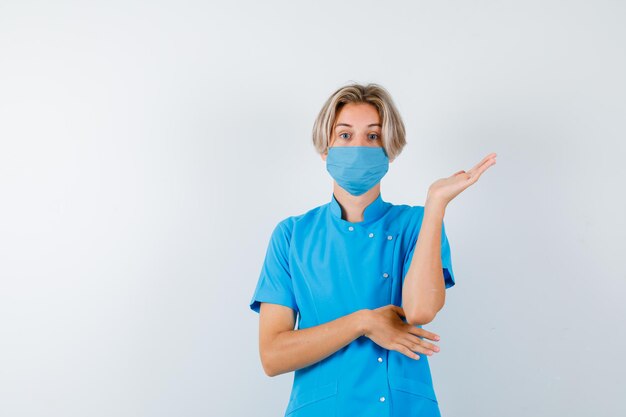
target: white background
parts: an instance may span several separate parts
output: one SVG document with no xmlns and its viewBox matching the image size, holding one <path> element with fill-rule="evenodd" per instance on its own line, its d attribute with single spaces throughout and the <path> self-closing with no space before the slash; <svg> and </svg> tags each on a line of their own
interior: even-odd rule
<svg viewBox="0 0 626 417">
<path fill-rule="evenodd" d="M 331 92 L 352 81 L 379 83 L 390 91 L 405 120 L 409 143 L 383 180 L 382 199 L 397 204 L 423 204 L 427 187 L 436 179 L 471 167 L 489 152 L 498 152 L 497 164 L 448 205 L 445 219 L 457 284 L 447 292 L 446 306 L 427 328 L 441 335 L 441 352 L 429 359 L 435 388 L 444 416 L 625 416 L 624 335 L 626 272 L 623 260 L 625 228 L 626 6 L 618 1 L 297 2 L 109 1 L 87 2 L 1 1 L 0 6 L 0 416 L 280 416 L 288 401 L 293 372 L 269 379 L 262 371 L 258 350 L 258 315 L 248 308 L 272 229 L 279 220 L 331 201 L 332 181 L 310 141 L 314 118 Z"/>
</svg>

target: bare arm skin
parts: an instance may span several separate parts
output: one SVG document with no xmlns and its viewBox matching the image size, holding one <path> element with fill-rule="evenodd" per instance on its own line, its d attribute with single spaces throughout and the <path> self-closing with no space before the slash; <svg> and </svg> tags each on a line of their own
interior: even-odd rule
<svg viewBox="0 0 626 417">
<path fill-rule="evenodd" d="M 415 250 L 402 290 L 402 304 L 407 310 L 407 321 L 412 324 L 426 324 L 432 321 L 445 303 L 445 288 L 440 252 L 442 223 L 446 208 L 450 201 L 478 180 L 484 171 L 496 163 L 496 153 L 490 153 L 468 171 L 461 170 L 446 178 L 442 178 L 434 182 L 429 188 L 424 209 L 424 217 Z"/>
<path fill-rule="evenodd" d="M 438 335 L 404 322 L 399 315 L 405 316 L 401 307 L 389 305 L 374 309 L 362 309 L 323 324 L 303 329 L 294 330 L 296 315 L 295 310 L 282 305 L 263 302 L 260 308 L 259 349 L 264 372 L 269 376 L 275 376 L 305 367 L 324 359 L 361 336 L 366 336 L 379 345 L 388 349 L 394 349 L 414 359 L 420 358 L 414 352 L 416 351 L 431 355 L 435 351 L 439 351 L 438 347 L 425 341 L 420 337 L 426 337 L 432 340 L 439 340 Z"/>
<path fill-rule="evenodd" d="M 274 376 L 305 367 L 323 359 L 345 346 L 363 334 L 363 321 L 362 310 L 357 311 L 329 322 L 309 328 L 294 330 L 296 316 L 296 312 L 291 308 L 277 304 L 262 302 L 260 308 L 259 344 L 261 360 L 265 373 L 269 376 Z"/>
<path fill-rule="evenodd" d="M 407 321 L 413 324 L 423 325 L 431 322 L 444 305 L 445 301 L 445 290 L 441 257 L 441 240 L 442 226 L 445 210 L 445 205 L 427 201 L 425 206 L 422 224 L 412 259 L 403 284 L 402 293 L 403 305 L 407 313 Z"/>
</svg>

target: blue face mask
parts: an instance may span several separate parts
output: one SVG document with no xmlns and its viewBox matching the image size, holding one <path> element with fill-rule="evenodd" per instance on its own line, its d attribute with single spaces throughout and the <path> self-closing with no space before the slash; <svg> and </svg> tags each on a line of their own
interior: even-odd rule
<svg viewBox="0 0 626 417">
<path fill-rule="evenodd" d="M 338 184 L 352 195 L 357 196 L 364 194 L 380 181 L 388 171 L 389 161 L 383 147 L 355 146 L 329 147 L 326 160 L 327 170 Z"/>
</svg>

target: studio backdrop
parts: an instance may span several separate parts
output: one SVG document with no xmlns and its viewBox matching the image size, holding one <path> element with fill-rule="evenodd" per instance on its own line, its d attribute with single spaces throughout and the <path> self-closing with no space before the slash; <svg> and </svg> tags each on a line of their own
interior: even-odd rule
<svg viewBox="0 0 626 417">
<path fill-rule="evenodd" d="M 546 1 L 342 2 L 64 1 L 60 2 L 1 0 L 0 9 L 0 411 L 2 417 L 283 416 L 294 373 L 267 377 L 259 359 L 259 317 L 248 305 L 258 279 L 271 233 L 278 221 L 330 202 L 333 182 L 312 143 L 312 123 L 330 93 L 349 82 L 379 83 L 391 93 L 407 127 L 407 145 L 382 181 L 382 199 L 396 204 L 423 205 L 430 183 L 469 168 L 490 152 L 497 152 L 498 162 L 447 207 L 444 220 L 457 284 L 446 292 L 445 306 L 425 328 L 441 335 L 440 352 L 429 359 L 436 393 L 444 416 L 626 416 L 624 373 L 626 269 L 622 261 L 625 240 L 626 37 L 624 4 L 616 1 Z"/>
</svg>

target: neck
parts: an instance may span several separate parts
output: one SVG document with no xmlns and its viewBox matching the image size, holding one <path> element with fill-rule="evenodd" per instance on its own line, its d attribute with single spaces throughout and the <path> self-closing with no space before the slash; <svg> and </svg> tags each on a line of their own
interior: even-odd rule
<svg viewBox="0 0 626 417">
<path fill-rule="evenodd" d="M 380 191 L 380 183 L 377 184 L 365 193 L 359 196 L 355 196 L 349 193 L 334 182 L 333 191 L 335 198 L 341 207 L 342 215 L 342 219 L 351 222 L 359 222 L 364 220 L 364 216 L 363 216 L 365 208 L 378 198 Z"/>
</svg>

